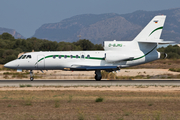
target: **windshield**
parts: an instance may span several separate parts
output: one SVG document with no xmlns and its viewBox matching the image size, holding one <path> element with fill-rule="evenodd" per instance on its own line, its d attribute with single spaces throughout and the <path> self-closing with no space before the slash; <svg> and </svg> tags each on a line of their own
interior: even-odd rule
<svg viewBox="0 0 180 120">
<path fill-rule="evenodd" d="M 27 55 L 26 59 L 31 59 L 31 55 Z"/>
<path fill-rule="evenodd" d="M 20 59 L 24 56 L 22 54 L 18 59 Z"/>
<path fill-rule="evenodd" d="M 22 55 L 17 59 L 31 59 L 32 58 L 31 55 Z"/>
<path fill-rule="evenodd" d="M 26 55 L 25 55 L 21 58 L 24 59 L 26 58 Z"/>
</svg>

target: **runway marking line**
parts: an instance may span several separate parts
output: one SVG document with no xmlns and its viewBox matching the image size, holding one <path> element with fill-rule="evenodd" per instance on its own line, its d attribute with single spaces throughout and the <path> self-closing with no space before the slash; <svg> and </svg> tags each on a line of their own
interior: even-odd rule
<svg viewBox="0 0 180 120">
<path fill-rule="evenodd" d="M 24 88 L 18 87 L 2 87 L 1 86 L 0 91 L 11 91 L 16 90 L 20 91 L 18 90 L 32 91 L 36 91 L 53 90 L 58 90 L 63 91 L 70 90 L 75 91 L 73 90 L 77 91 L 75 90 L 84 91 L 159 91 L 157 92 L 163 91 L 161 92 L 167 91 L 165 92 L 177 91 L 179 92 L 180 91 L 180 87 L 179 86 L 175 87 L 171 86 L 155 86 L 157 87 L 153 86 L 151 86 L 145 87 L 147 86 L 142 87 L 134 86 L 122 86 L 118 87 L 114 86 L 108 87 L 70 87 L 64 86 L 66 87 L 22 87 Z"/>
</svg>

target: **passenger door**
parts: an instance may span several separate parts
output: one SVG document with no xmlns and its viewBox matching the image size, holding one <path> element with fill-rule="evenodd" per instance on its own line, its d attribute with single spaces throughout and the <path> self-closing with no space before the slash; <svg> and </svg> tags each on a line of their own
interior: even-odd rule
<svg viewBox="0 0 180 120">
<path fill-rule="evenodd" d="M 37 68 L 42 69 L 44 69 L 45 65 L 45 60 L 44 55 L 38 55 L 37 59 L 38 63 L 37 64 Z"/>
</svg>

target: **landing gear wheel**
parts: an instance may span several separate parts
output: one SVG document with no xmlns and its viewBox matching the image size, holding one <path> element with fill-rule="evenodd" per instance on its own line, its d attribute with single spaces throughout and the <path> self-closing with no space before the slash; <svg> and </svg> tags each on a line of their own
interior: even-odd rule
<svg viewBox="0 0 180 120">
<path fill-rule="evenodd" d="M 95 77 L 96 81 L 100 81 L 102 77 L 97 75 L 95 75 Z"/>
<path fill-rule="evenodd" d="M 95 74 L 95 79 L 96 81 L 100 81 L 102 79 L 101 72 L 100 70 L 96 70 L 95 72 L 96 76 Z"/>
<path fill-rule="evenodd" d="M 30 81 L 33 81 L 34 79 L 33 71 L 31 69 L 30 71 Z"/>
<path fill-rule="evenodd" d="M 30 77 L 30 81 L 33 81 L 35 79 L 32 77 Z"/>
</svg>

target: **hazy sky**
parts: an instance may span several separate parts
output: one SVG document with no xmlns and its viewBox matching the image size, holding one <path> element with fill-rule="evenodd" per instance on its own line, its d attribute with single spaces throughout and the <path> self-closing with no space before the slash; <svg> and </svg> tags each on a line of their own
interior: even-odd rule
<svg viewBox="0 0 180 120">
<path fill-rule="evenodd" d="M 14 29 L 25 37 L 31 37 L 40 26 L 45 23 L 50 23 L 59 22 L 64 19 L 74 16 L 74 15 L 85 14 L 92 13 L 90 14 L 112 13 L 116 13 L 120 14 L 129 13 L 133 12 L 137 10 L 142 10 L 151 11 L 168 9 L 175 8 L 179 8 L 180 6 L 180 0 L 0 0 L 0 27 Z"/>
</svg>

